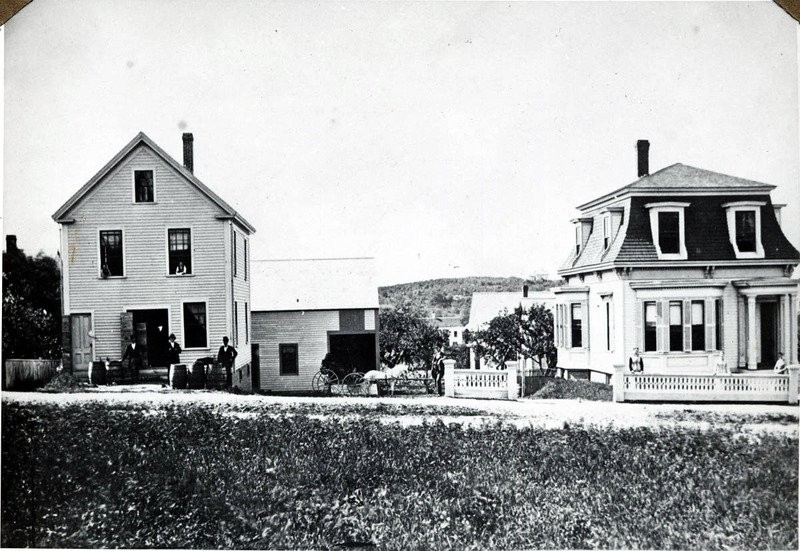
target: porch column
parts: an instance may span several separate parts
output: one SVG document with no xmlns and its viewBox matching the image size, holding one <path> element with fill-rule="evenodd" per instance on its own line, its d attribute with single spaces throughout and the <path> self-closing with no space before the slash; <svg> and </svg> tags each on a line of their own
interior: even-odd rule
<svg viewBox="0 0 800 551">
<path fill-rule="evenodd" d="M 470 346 L 469 349 L 469 369 L 477 369 L 476 360 L 476 349 L 474 346 Z"/>
<path fill-rule="evenodd" d="M 747 338 L 747 370 L 757 370 L 757 357 L 756 334 L 756 316 L 755 312 L 756 302 L 756 295 L 747 295 L 747 313 L 748 317 Z"/>
<path fill-rule="evenodd" d="M 783 326 L 781 350 L 784 354 L 784 358 L 787 364 L 792 363 L 792 319 L 791 315 L 792 295 L 787 293 L 781 297 L 782 301 L 783 318 L 782 325 Z"/>
</svg>

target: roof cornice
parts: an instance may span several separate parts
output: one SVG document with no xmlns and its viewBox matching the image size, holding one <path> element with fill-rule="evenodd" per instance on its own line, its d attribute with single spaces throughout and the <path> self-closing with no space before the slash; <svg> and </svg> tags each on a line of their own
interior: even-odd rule
<svg viewBox="0 0 800 551">
<path fill-rule="evenodd" d="M 578 206 L 577 210 L 584 211 L 592 210 L 604 207 L 607 203 L 611 203 L 634 197 L 639 197 L 643 196 L 650 197 L 654 195 L 665 196 L 708 196 L 731 195 L 762 195 L 767 194 L 777 186 L 763 184 L 763 186 L 741 187 L 737 188 L 733 187 L 723 187 L 711 189 L 667 189 L 654 187 L 652 188 L 638 188 L 635 190 L 631 190 L 623 188 L 594 200 L 585 203 Z"/>
<path fill-rule="evenodd" d="M 799 259 L 737 259 L 733 260 L 711 260 L 653 261 L 631 262 L 606 262 L 560 270 L 556 273 L 560 276 L 569 276 L 592 273 L 619 268 L 691 268 L 711 266 L 715 267 L 744 266 L 784 266 L 788 265 L 796 266 L 800 263 Z"/>
</svg>

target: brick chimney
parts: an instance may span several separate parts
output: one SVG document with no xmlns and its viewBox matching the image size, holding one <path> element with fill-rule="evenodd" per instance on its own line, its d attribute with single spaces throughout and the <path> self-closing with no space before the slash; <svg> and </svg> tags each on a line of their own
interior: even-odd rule
<svg viewBox="0 0 800 551">
<path fill-rule="evenodd" d="M 6 253 L 16 252 L 18 250 L 17 245 L 17 239 L 16 235 L 6 235 Z"/>
<path fill-rule="evenodd" d="M 193 133 L 183 133 L 182 137 L 183 139 L 183 164 L 189 171 L 193 173 Z"/>
<path fill-rule="evenodd" d="M 638 176 L 641 177 L 649 175 L 649 150 L 650 144 L 648 140 L 637 140 Z"/>
<path fill-rule="evenodd" d="M 522 288 L 523 298 L 528 298 L 529 288 L 529 287 L 526 283 Z"/>
</svg>

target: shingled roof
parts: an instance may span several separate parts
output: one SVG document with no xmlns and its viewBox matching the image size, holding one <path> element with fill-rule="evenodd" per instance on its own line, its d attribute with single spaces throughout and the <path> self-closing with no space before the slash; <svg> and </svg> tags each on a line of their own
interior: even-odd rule
<svg viewBox="0 0 800 551">
<path fill-rule="evenodd" d="M 766 204 L 761 207 L 761 239 L 764 250 L 764 260 L 799 260 L 800 253 L 787 239 L 778 222 L 769 194 L 775 186 L 680 164 L 675 164 L 578 207 L 593 216 L 592 230 L 579 255 L 572 251 L 560 268 L 560 272 L 583 268 L 592 269 L 596 267 L 646 262 L 655 264 L 668 261 L 659 261 L 651 232 L 649 212 L 645 205 L 652 202 L 689 202 L 685 211 L 685 241 L 688 261 L 716 262 L 738 260 L 729 239 L 726 210 L 722 204 L 739 201 L 758 201 Z M 625 207 L 623 223 L 607 249 L 603 249 L 602 223 L 603 213 L 598 208 L 609 204 Z"/>
</svg>

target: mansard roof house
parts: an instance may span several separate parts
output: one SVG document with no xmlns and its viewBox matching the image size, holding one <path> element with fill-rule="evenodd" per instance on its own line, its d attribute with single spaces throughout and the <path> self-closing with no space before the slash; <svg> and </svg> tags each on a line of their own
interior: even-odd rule
<svg viewBox="0 0 800 551">
<path fill-rule="evenodd" d="M 775 186 L 675 163 L 649 175 L 649 142 L 638 141 L 639 180 L 578 206 L 580 213 L 574 222 L 575 243 L 559 273 L 567 283 L 556 290 L 555 318 L 559 368 L 562 375 L 610 383 L 614 365 L 624 363 L 635 346 L 641 349 L 647 373 L 713 373 L 721 351 L 733 370 L 771 369 L 780 351 L 785 353 L 787 363 L 797 362 L 797 308 L 798 280 L 790 278 L 800 255 L 784 234 L 780 221 L 781 204 L 773 204 L 770 195 Z"/>
<path fill-rule="evenodd" d="M 256 232 L 253 226 L 193 174 L 193 134 L 183 134 L 183 166 L 142 133 L 138 134 L 52 216 L 59 225 L 62 265 L 63 365 L 82 376 L 92 360 L 119 359 L 133 333 L 144 348 L 143 368 L 159 378 L 166 374 L 167 360 L 164 353 L 168 335 L 174 332 L 184 351 L 180 361 L 188 364 L 201 357 L 214 356 L 223 336 L 228 336 L 238 351 L 236 367 L 250 365 L 250 327 L 249 236 Z"/>
</svg>

